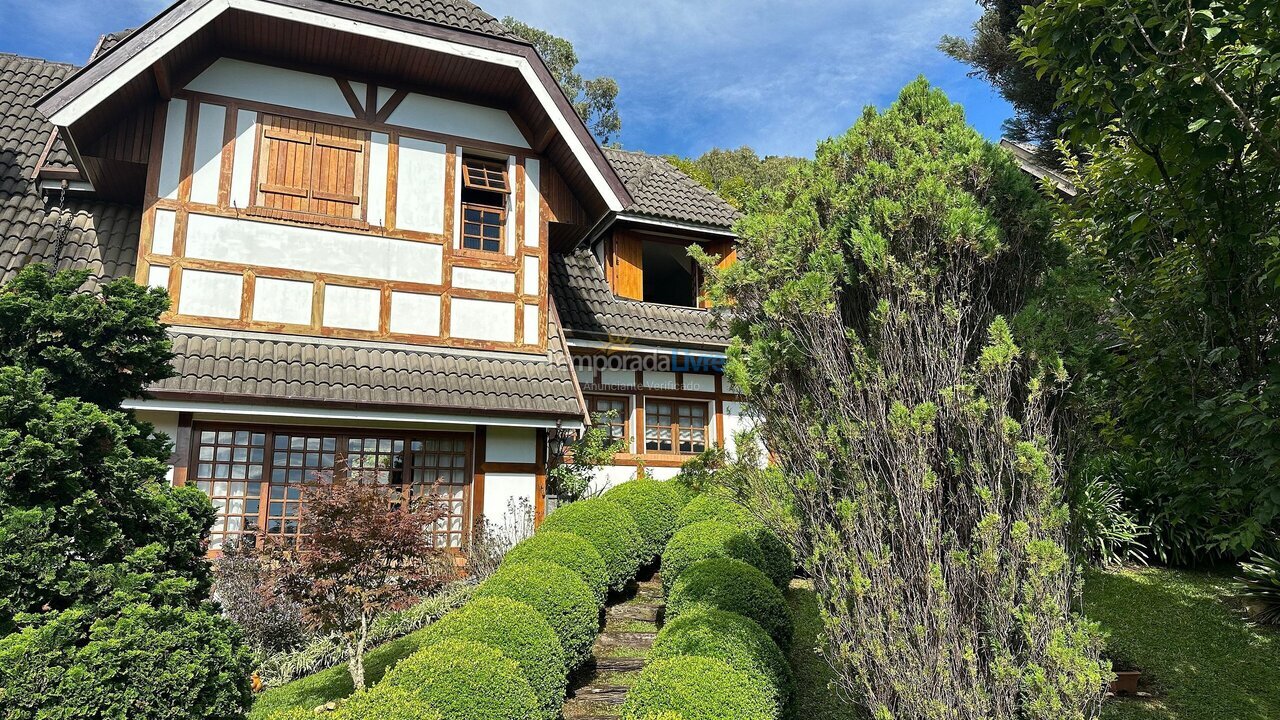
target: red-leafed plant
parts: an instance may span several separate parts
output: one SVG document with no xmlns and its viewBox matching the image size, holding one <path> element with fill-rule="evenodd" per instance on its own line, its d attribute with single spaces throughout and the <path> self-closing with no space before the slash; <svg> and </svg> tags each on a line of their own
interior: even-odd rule
<svg viewBox="0 0 1280 720">
<path fill-rule="evenodd" d="M 308 489 L 301 541 L 293 542 L 270 536 L 263 548 L 269 559 L 264 592 L 280 594 L 301 606 L 304 623 L 315 632 L 337 636 L 345 654 L 354 687 L 358 690 L 365 687 L 363 659 L 371 621 L 380 614 L 404 609 L 456 577 L 456 570 L 446 550 L 433 546 L 431 527 L 445 515 L 444 509 L 428 497 L 414 503 L 405 503 L 402 495 L 387 488 L 353 482 L 321 482 Z"/>
</svg>

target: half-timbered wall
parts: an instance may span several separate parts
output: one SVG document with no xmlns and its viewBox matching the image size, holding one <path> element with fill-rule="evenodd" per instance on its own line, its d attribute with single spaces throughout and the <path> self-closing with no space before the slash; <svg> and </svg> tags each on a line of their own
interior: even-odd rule
<svg viewBox="0 0 1280 720">
<path fill-rule="evenodd" d="M 532 154 L 514 119 L 505 111 L 354 81 L 222 58 L 157 109 L 137 279 L 168 289 L 174 301 L 166 323 L 488 349 L 536 351 L 546 347 L 547 221 L 554 217 L 541 188 L 559 184 L 551 166 Z M 464 157 L 479 158 L 505 168 L 509 184 L 500 252 L 485 252 L 462 247 L 460 186 Z"/>
</svg>

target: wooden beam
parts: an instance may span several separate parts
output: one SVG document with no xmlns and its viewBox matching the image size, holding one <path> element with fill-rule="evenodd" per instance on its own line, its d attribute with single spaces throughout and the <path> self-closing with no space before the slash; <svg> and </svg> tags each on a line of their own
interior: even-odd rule
<svg viewBox="0 0 1280 720">
<path fill-rule="evenodd" d="M 179 412 L 176 435 L 174 439 L 175 449 L 170 461 L 173 466 L 173 486 L 186 486 L 191 457 L 193 414 L 189 412 Z"/>
<path fill-rule="evenodd" d="M 152 65 L 152 72 L 156 85 L 158 94 L 165 100 L 171 99 L 173 95 L 172 79 L 167 65 L 165 61 L 161 60 Z"/>
<path fill-rule="evenodd" d="M 399 89 L 388 99 L 387 103 L 378 109 L 374 122 L 379 124 L 387 122 L 390 117 L 403 101 L 407 98 L 409 91 L 403 89 Z"/>
<path fill-rule="evenodd" d="M 366 110 L 357 96 L 349 81 L 339 78 L 334 79 L 352 110 L 355 117 L 360 118 L 366 116 Z"/>
</svg>

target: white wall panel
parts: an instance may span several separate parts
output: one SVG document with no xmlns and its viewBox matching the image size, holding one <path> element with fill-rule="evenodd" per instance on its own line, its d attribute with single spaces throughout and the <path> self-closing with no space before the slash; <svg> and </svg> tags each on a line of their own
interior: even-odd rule
<svg viewBox="0 0 1280 720">
<path fill-rule="evenodd" d="M 352 287 L 337 285 L 325 285 L 324 302 L 323 325 L 328 327 L 372 331 L 378 331 L 381 302 L 381 293 L 378 289 Z"/>
<path fill-rule="evenodd" d="M 191 201 L 206 204 L 216 204 L 218 200 L 222 161 L 222 152 L 226 121 L 226 107 L 201 102 L 197 115 L 193 171 L 191 185 Z"/>
<path fill-rule="evenodd" d="M 645 371 L 643 374 L 643 383 L 645 387 L 652 388 L 674 389 L 676 386 L 676 374 L 669 372 Z"/>
<path fill-rule="evenodd" d="M 392 292 L 390 327 L 391 332 L 417 335 L 438 336 L 440 332 L 440 323 L 441 301 L 439 296 L 396 292 Z"/>
<path fill-rule="evenodd" d="M 253 166 L 257 137 L 257 112 L 248 110 L 239 110 L 237 114 L 237 126 L 233 161 L 230 200 L 233 207 L 242 209 L 250 206 L 252 199 L 252 190 L 251 185 Z"/>
<path fill-rule="evenodd" d="M 450 330 L 453 337 L 468 339 L 515 343 L 515 305 L 511 303 L 458 298 L 454 298 L 451 303 L 451 317 Z"/>
<path fill-rule="evenodd" d="M 151 265 L 148 270 L 148 286 L 167 290 L 170 274 L 170 268 L 166 266 L 156 265 Z"/>
<path fill-rule="evenodd" d="M 636 468 L 624 466 L 604 466 L 596 469 L 596 474 L 589 486 L 591 493 L 602 492 L 610 488 L 635 479 L 636 475 Z"/>
<path fill-rule="evenodd" d="M 384 133 L 372 133 L 370 137 L 370 148 L 368 190 L 368 213 L 367 220 L 372 226 L 386 226 L 387 202 L 387 191 L 389 179 L 389 136 Z"/>
<path fill-rule="evenodd" d="M 537 488 L 536 476 L 531 473 L 486 473 L 483 502 L 483 516 L 501 533 L 511 533 L 518 526 L 523 524 L 519 518 L 510 517 L 509 508 L 513 503 L 527 502 L 532 509 Z M 512 540 L 521 539 L 512 536 Z"/>
<path fill-rule="evenodd" d="M 334 78 L 221 57 L 187 86 L 190 90 L 347 117 L 355 116 Z"/>
<path fill-rule="evenodd" d="M 454 267 L 452 273 L 453 286 L 461 288 L 508 293 L 512 295 L 515 291 L 515 274 L 507 272 L 464 267 Z"/>
<path fill-rule="evenodd" d="M 616 386 L 629 387 L 636 387 L 636 374 L 634 371 L 612 370 L 605 369 L 601 371 L 602 384 Z"/>
<path fill-rule="evenodd" d="M 541 315 L 539 306 L 535 305 L 526 305 L 524 308 L 524 323 L 523 327 L 524 337 L 524 343 L 528 345 L 536 345 L 541 338 L 540 327 Z"/>
<path fill-rule="evenodd" d="M 312 321 L 312 303 L 314 284 L 307 282 L 258 277 L 255 282 L 253 317 L 255 321 L 301 325 L 310 325 Z"/>
<path fill-rule="evenodd" d="M 715 392 L 715 376 L 711 375 L 686 373 L 683 375 L 684 389 L 686 390 L 702 392 Z"/>
<path fill-rule="evenodd" d="M 177 199 L 181 175 L 182 152 L 184 145 L 187 108 L 187 100 L 176 99 L 169 102 L 167 108 L 159 178 L 158 195 L 167 199 Z"/>
<path fill-rule="evenodd" d="M 440 143 L 401 137 L 399 145 L 397 205 L 397 228 L 437 234 L 444 233 L 444 210 L 446 199 L 445 177 L 446 171 L 446 146 Z"/>
<path fill-rule="evenodd" d="M 489 462 L 510 463 L 533 463 L 537 461 L 536 430 L 531 428 L 517 428 L 491 427 L 487 429 L 485 460 Z"/>
<path fill-rule="evenodd" d="M 541 288 L 540 283 L 541 279 L 540 274 L 540 259 L 536 256 L 525 256 L 524 261 L 523 294 L 528 295 L 540 295 Z"/>
<path fill-rule="evenodd" d="M 315 272 L 440 285 L 442 273 L 442 247 L 435 244 L 221 217 L 193 214 L 189 216 L 186 251 L 188 257 Z"/>
<path fill-rule="evenodd" d="M 171 210 L 160 209 L 156 211 L 152 242 L 152 252 L 161 255 L 172 255 L 173 245 L 176 217 L 176 213 Z"/>
<path fill-rule="evenodd" d="M 528 143 L 508 113 L 499 109 L 477 106 L 411 92 L 387 120 L 390 124 L 497 143 L 522 148 L 529 148 Z"/>
<path fill-rule="evenodd" d="M 235 319 L 240 317 L 243 276 L 236 274 L 191 270 L 185 270 L 181 276 L 179 311 L 181 315 Z"/>
<path fill-rule="evenodd" d="M 594 369 L 588 368 L 575 368 L 575 373 L 580 384 L 590 384 L 594 383 L 594 378 L 595 376 Z"/>
<path fill-rule="evenodd" d="M 540 162 L 536 159 L 526 159 L 525 164 L 525 192 L 524 245 L 536 248 L 540 242 L 541 219 L 540 212 L 541 208 L 540 183 Z"/>
</svg>

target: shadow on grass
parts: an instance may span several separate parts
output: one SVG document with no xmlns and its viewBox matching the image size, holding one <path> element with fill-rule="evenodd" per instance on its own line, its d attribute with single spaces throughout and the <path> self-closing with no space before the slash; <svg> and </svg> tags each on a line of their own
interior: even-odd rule
<svg viewBox="0 0 1280 720">
<path fill-rule="evenodd" d="M 1104 572 L 1090 571 L 1085 583 L 1085 614 L 1106 630 L 1109 654 L 1137 666 L 1154 681 L 1157 702 L 1123 700 L 1107 703 L 1103 720 L 1266 720 L 1280 717 L 1280 634 L 1251 626 L 1226 602 L 1232 581 L 1221 575 L 1150 568 Z"/>
<path fill-rule="evenodd" d="M 788 717 L 792 720 L 852 720 L 866 717 L 856 706 L 843 700 L 832 686 L 836 674 L 818 653 L 823 628 L 815 593 L 807 583 L 795 581 L 787 592 L 787 598 L 793 613 L 795 626 L 790 657 L 795 683 L 795 695 Z"/>
</svg>

